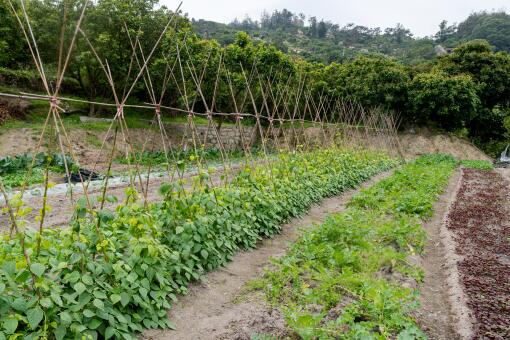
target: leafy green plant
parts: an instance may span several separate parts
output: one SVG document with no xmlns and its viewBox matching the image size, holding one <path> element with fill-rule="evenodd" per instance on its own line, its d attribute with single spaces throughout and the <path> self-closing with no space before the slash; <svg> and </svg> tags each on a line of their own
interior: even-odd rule
<svg viewBox="0 0 510 340">
<path fill-rule="evenodd" d="M 425 335 L 419 328 L 411 315 L 417 304 L 417 290 L 412 288 L 423 278 L 422 270 L 408 261 L 406 257 L 423 251 L 426 235 L 420 224 L 422 219 L 430 216 L 433 203 L 444 188 L 457 163 L 452 157 L 444 155 L 426 155 L 396 171 L 392 176 L 363 191 L 351 199 L 347 212 L 330 215 L 323 224 L 304 234 L 283 258 L 275 261 L 274 265 L 254 287 L 262 287 L 269 302 L 282 311 L 290 327 L 304 339 L 374 339 L 379 338 L 424 339 Z"/>
<path fill-rule="evenodd" d="M 8 188 L 13 188 L 22 186 L 23 184 L 30 185 L 44 182 L 44 169 L 48 164 L 50 172 L 60 174 L 65 173 L 65 163 L 66 162 L 69 169 L 73 169 L 76 165 L 70 156 L 65 156 L 65 161 L 63 156 L 57 153 L 49 155 L 44 153 L 39 153 L 35 155 L 28 153 L 24 154 L 13 156 L 8 156 L 0 159 L 0 175 L 4 184 Z M 30 167 L 33 163 L 33 169 L 29 171 Z"/>
<path fill-rule="evenodd" d="M 72 338 L 134 338 L 134 334 L 146 328 L 172 327 L 166 314 L 177 294 L 185 293 L 188 284 L 206 272 L 224 264 L 240 249 L 254 247 L 259 239 L 270 236 L 279 231 L 282 222 L 305 211 L 314 203 L 326 197 L 355 186 L 372 175 L 395 166 L 397 161 L 381 154 L 358 150 L 343 150 L 334 148 L 303 153 L 281 154 L 267 164 L 242 169 L 227 185 L 219 187 L 209 185 L 210 171 L 201 171 L 193 181 L 193 190 L 187 190 L 183 181 L 162 185 L 163 202 L 145 208 L 135 202 L 136 192 L 130 188 L 127 193 L 128 199 L 114 210 L 88 211 L 86 203 L 80 200 L 75 213 L 76 218 L 68 229 L 45 229 L 42 234 L 31 230 L 17 234 L 12 239 L 4 235 L 0 243 L 0 338 L 10 337 L 67 339 Z M 20 209 L 20 224 L 26 209 L 20 200 L 13 200 L 13 206 Z"/>
<path fill-rule="evenodd" d="M 463 167 L 473 169 L 488 170 L 492 170 L 494 165 L 490 162 L 485 160 L 463 160 L 459 162 Z"/>
</svg>

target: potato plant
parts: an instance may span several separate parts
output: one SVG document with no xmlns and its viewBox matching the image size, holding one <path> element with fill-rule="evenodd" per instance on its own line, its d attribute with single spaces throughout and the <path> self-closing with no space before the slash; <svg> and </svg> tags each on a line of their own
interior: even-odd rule
<svg viewBox="0 0 510 340">
<path fill-rule="evenodd" d="M 192 190 L 187 189 L 183 181 L 162 185 L 163 202 L 144 208 L 135 199 L 136 193 L 130 188 L 126 200 L 114 210 L 88 211 L 82 201 L 76 208 L 76 218 L 69 228 L 44 230 L 42 235 L 34 231 L 21 232 L 11 239 L 4 235 L 0 244 L 0 339 L 22 337 L 27 339 L 124 338 L 129 339 L 145 328 L 173 327 L 166 314 L 177 294 L 185 294 L 187 285 L 205 273 L 226 263 L 238 249 L 254 247 L 259 239 L 279 233 L 281 222 L 305 212 L 313 203 L 357 185 L 371 176 L 396 165 L 397 161 L 381 154 L 358 150 L 344 150 L 335 148 L 300 153 L 282 154 L 263 165 L 243 169 L 225 186 L 210 187 L 208 179 L 212 171 L 202 171 L 194 181 Z M 21 248 L 21 240 L 24 244 L 26 257 Z M 25 211 L 20 200 L 18 205 Z"/>
</svg>

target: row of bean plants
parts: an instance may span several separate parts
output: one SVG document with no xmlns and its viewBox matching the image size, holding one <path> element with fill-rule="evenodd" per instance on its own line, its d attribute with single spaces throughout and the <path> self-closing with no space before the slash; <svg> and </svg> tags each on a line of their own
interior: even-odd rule
<svg viewBox="0 0 510 340">
<path fill-rule="evenodd" d="M 267 164 L 241 169 L 227 185 L 218 187 L 210 186 L 208 178 L 214 170 L 203 171 L 193 180 L 192 189 L 183 180 L 163 185 L 160 190 L 164 200 L 147 208 L 136 201 L 136 192 L 129 188 L 126 200 L 114 210 L 89 211 L 81 201 L 76 210 L 76 218 L 69 228 L 44 230 L 41 235 L 36 231 L 26 231 L 11 239 L 5 235 L 0 242 L 0 338 L 50 339 L 79 338 L 131 338 L 145 328 L 172 327 L 166 313 L 178 294 L 186 293 L 186 286 L 206 272 L 226 263 L 238 249 L 254 247 L 259 239 L 279 233 L 281 223 L 290 217 L 303 213 L 315 202 L 357 185 L 371 176 L 395 166 L 397 161 L 379 153 L 333 148 L 302 153 L 280 154 Z M 25 209 L 20 200 L 13 200 L 13 208 L 20 206 L 20 222 Z"/>
<path fill-rule="evenodd" d="M 417 306 L 418 284 L 424 274 L 417 264 L 409 260 L 410 256 L 423 252 L 426 236 L 421 224 L 424 219 L 431 216 L 433 204 L 445 188 L 454 169 L 458 163 L 451 156 L 437 155 L 426 155 L 396 170 L 393 175 L 362 191 L 351 199 L 345 212 L 331 215 L 323 224 L 305 233 L 262 279 L 250 283 L 249 288 L 263 290 L 270 303 L 282 311 L 291 330 L 304 339 L 418 339 L 426 337 L 416 324 L 411 313 Z"/>
</svg>

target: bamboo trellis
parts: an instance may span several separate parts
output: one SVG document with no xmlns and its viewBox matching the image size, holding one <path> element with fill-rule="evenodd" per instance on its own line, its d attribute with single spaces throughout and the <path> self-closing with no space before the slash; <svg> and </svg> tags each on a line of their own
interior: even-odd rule
<svg viewBox="0 0 510 340">
<path fill-rule="evenodd" d="M 82 26 L 89 0 L 85 1 L 76 21 L 69 44 L 65 48 L 63 28 L 58 46 L 58 62 L 55 86 L 52 87 L 38 48 L 37 41 L 23 0 L 19 1 L 21 12 L 15 5 L 14 0 L 7 0 L 26 39 L 31 56 L 45 90 L 44 94 L 28 93 L 12 94 L 0 93 L 0 95 L 31 100 L 45 100 L 48 104 L 48 110 L 35 150 L 36 155 L 46 144 L 48 152 L 55 150 L 62 155 L 67 176 L 66 195 L 71 207 L 77 204 L 78 200 L 85 203 L 91 218 L 97 218 L 96 229 L 101 241 L 101 221 L 93 212 L 106 208 L 108 195 L 117 188 L 111 185 L 111 169 L 119 150 L 127 161 L 126 172 L 128 180 L 125 186 L 131 189 L 125 196 L 125 201 L 135 200 L 139 195 L 145 206 L 154 201 L 158 186 L 163 181 L 174 182 L 196 177 L 210 165 L 201 152 L 214 145 L 221 158 L 217 176 L 207 176 L 211 186 L 227 185 L 240 167 L 267 165 L 269 170 L 279 152 L 307 152 L 315 148 L 338 147 L 383 149 L 390 153 L 398 153 L 400 149 L 396 132 L 398 121 L 397 116 L 374 109 L 367 110 L 353 101 L 336 99 L 327 95 L 324 89 L 318 93 L 313 90 L 304 73 L 286 74 L 283 70 L 271 69 L 271 78 L 260 71 L 260 61 L 255 60 L 252 65 L 236 65 L 243 85 L 234 85 L 233 72 L 221 53 L 214 62 L 210 51 L 201 65 L 194 64 L 186 33 L 182 36 L 174 35 L 171 52 L 162 50 L 161 43 L 170 27 L 177 31 L 176 17 L 181 5 L 173 12 L 151 49 L 145 51 L 138 36 L 131 35 L 128 25 L 123 24 L 132 54 L 124 87 L 115 82 L 109 63 L 95 48 Z M 81 164 L 70 132 L 61 116 L 64 106 L 75 103 L 94 105 L 115 109 L 115 114 L 104 136 L 92 172 L 102 168 L 104 176 L 99 186 L 93 185 L 91 177 L 83 176 L 78 170 L 79 182 L 73 185 L 69 175 L 74 171 L 66 161 L 69 156 L 75 164 Z M 11 237 L 18 235 L 24 252 L 23 237 L 24 227 L 37 228 L 41 236 L 45 228 L 58 226 L 47 223 L 47 211 L 52 199 L 47 162 L 41 197 L 24 198 L 28 187 L 25 183 L 18 192 L 8 192 L 0 178 L 0 188 L 7 213 L 0 221 L 7 224 Z M 63 80 L 72 60 L 73 51 L 78 39 L 83 39 L 100 66 L 110 88 L 112 101 L 106 102 L 69 98 L 61 94 Z M 147 133 L 140 148 L 133 140 L 133 133 L 123 113 L 127 107 L 154 113 L 148 127 L 156 134 Z M 186 119 L 181 139 L 177 143 L 163 118 L 168 113 L 184 115 Z M 154 152 L 158 146 L 165 156 L 165 163 L 142 165 L 142 156 L 145 151 Z M 156 81 L 150 67 L 156 55 L 161 55 L 166 64 L 163 79 Z M 137 83 L 142 83 L 149 99 L 146 103 L 128 104 Z M 184 150 L 191 151 L 193 167 L 187 170 L 179 164 L 178 153 Z M 175 87 L 182 108 L 165 105 L 170 86 Z M 218 101 L 220 90 L 224 92 L 235 112 L 220 112 Z M 231 143 L 222 133 L 223 121 L 229 121 L 236 134 L 236 143 Z M 23 217 L 19 212 L 27 201 L 38 210 Z M 206 77 L 214 79 L 212 93 L 207 92 L 204 84 Z M 157 168 L 162 166 L 165 170 L 162 179 L 151 177 Z M 59 226 L 69 225 L 73 217 L 70 213 Z M 205 132 L 203 126 L 197 126 L 197 119 L 206 119 Z M 35 165 L 33 160 L 27 172 L 27 179 Z M 30 222 L 35 216 L 39 216 L 37 223 Z M 25 258 L 29 264 L 29 257 L 25 252 Z"/>
</svg>

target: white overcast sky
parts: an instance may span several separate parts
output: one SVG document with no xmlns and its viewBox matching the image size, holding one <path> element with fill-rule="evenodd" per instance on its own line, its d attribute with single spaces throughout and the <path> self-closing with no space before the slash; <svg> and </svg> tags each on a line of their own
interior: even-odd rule
<svg viewBox="0 0 510 340">
<path fill-rule="evenodd" d="M 263 10 L 270 12 L 286 8 L 291 11 L 329 20 L 342 26 L 351 22 L 357 24 L 372 27 L 393 27 L 400 22 L 417 36 L 427 36 L 435 33 L 440 22 L 445 19 L 452 23 L 461 21 L 474 11 L 487 10 L 503 10 L 510 11 L 510 0 L 428 0 L 424 1 L 408 0 L 320 0 L 214 0 L 184 0 L 181 8 L 190 18 L 210 20 L 227 23 L 235 18 L 242 19 L 247 15 L 258 20 Z M 165 5 L 172 9 L 177 7 L 179 0 L 160 0 L 160 4 Z"/>
</svg>

